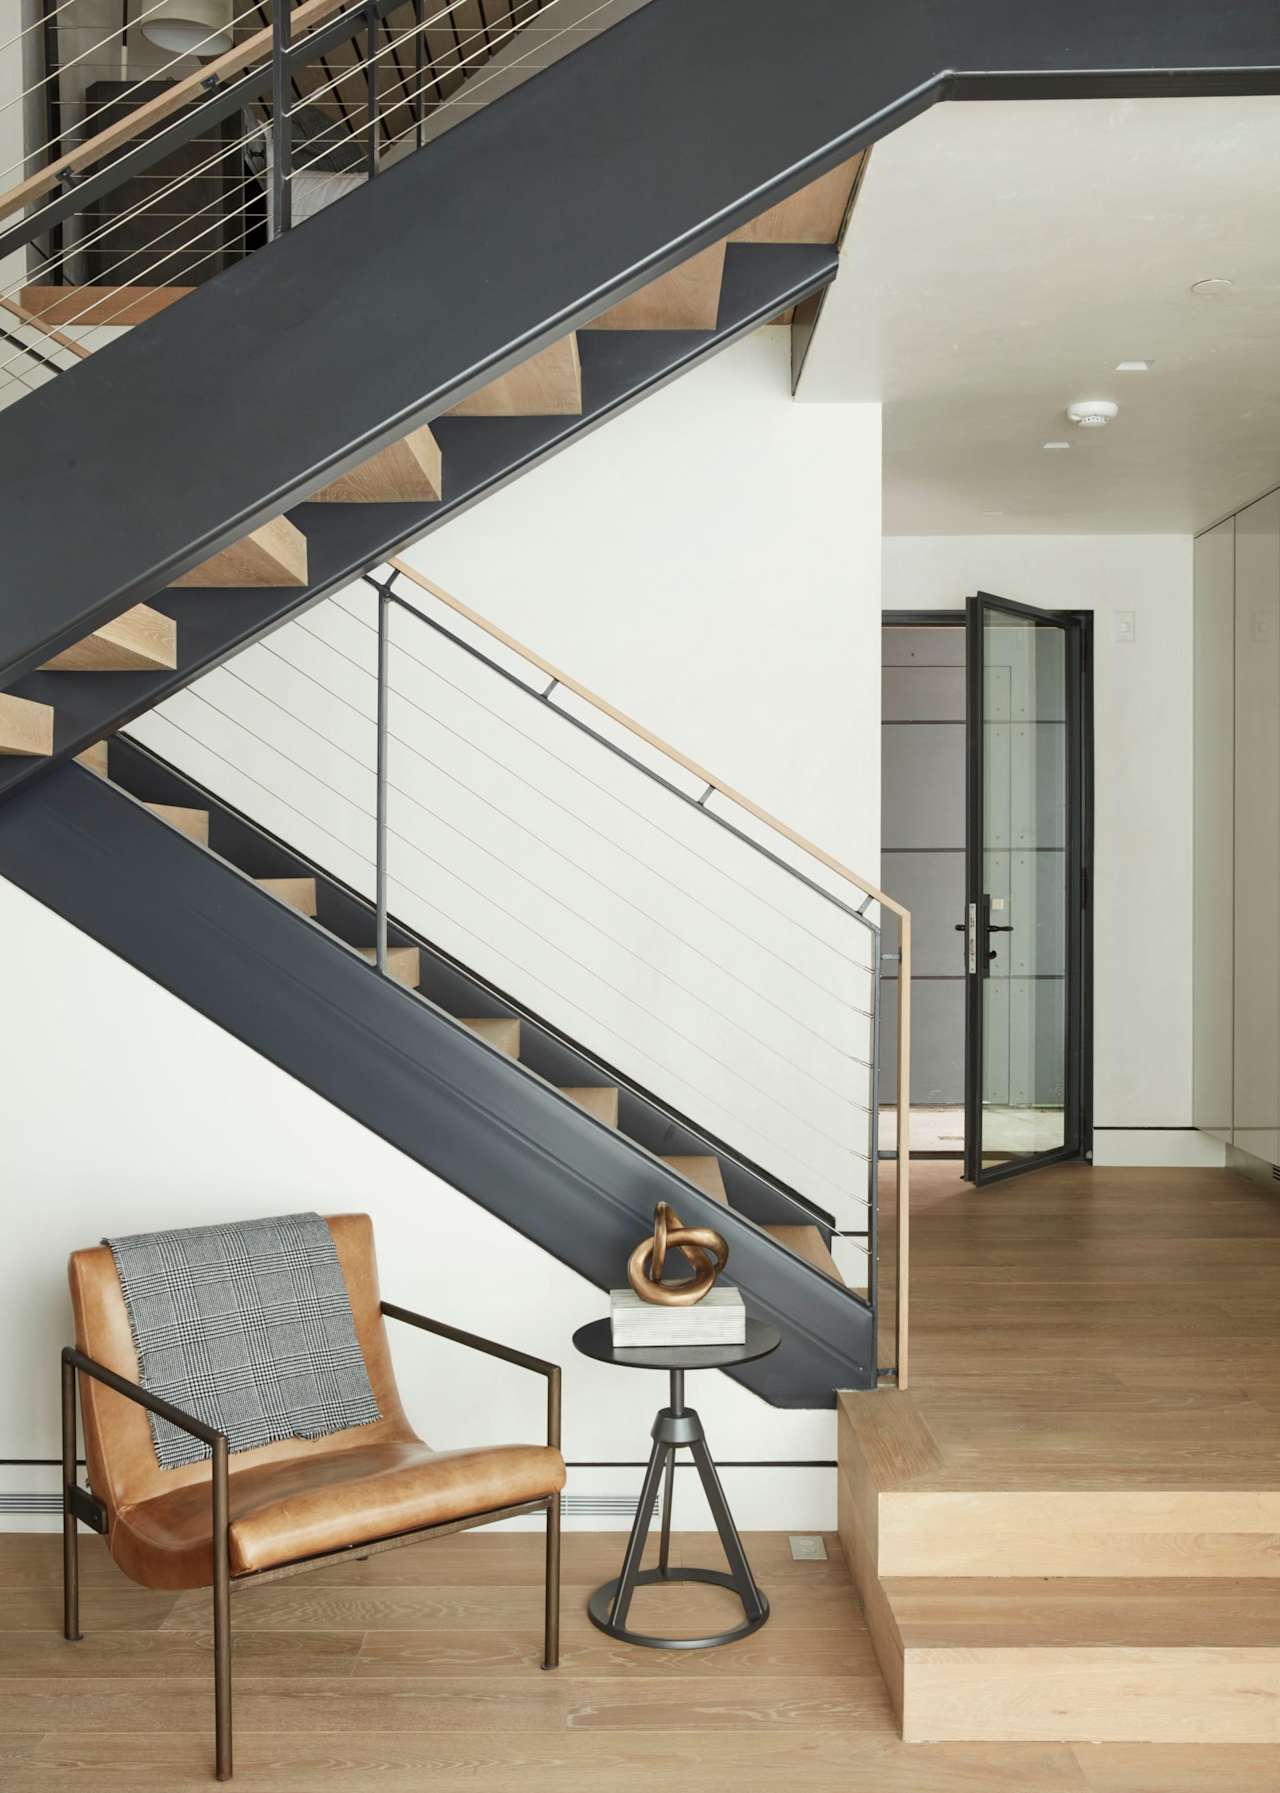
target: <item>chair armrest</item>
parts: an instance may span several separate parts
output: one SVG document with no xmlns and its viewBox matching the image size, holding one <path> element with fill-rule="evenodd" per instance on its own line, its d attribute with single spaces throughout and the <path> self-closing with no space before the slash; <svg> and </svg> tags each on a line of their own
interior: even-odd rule
<svg viewBox="0 0 1280 1793">
<path fill-rule="evenodd" d="M 561 1371 L 560 1366 L 384 1301 L 380 1304 L 381 1314 L 388 1317 L 544 1376 L 547 1380 L 547 1446 L 559 1449 L 561 1441 Z"/>
<path fill-rule="evenodd" d="M 98 1381 L 213 1448 L 220 1444 L 225 1447 L 227 1443 L 225 1434 L 186 1413 L 176 1406 L 88 1357 L 73 1347 L 65 1347 L 62 1352 L 63 1362 Z"/>
</svg>

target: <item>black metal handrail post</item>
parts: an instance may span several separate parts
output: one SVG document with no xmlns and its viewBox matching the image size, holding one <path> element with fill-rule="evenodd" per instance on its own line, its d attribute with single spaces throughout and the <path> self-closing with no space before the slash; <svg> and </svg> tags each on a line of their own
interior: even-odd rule
<svg viewBox="0 0 1280 1793">
<path fill-rule="evenodd" d="M 272 238 L 279 237 L 291 228 L 292 173 L 291 160 L 292 129 L 289 114 L 289 92 L 292 0 L 274 0 L 272 15 Z"/>
</svg>

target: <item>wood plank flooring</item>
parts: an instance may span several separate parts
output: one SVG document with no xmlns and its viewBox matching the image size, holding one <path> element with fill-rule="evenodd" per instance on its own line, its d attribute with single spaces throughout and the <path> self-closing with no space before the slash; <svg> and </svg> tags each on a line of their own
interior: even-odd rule
<svg viewBox="0 0 1280 1793">
<path fill-rule="evenodd" d="M 533 1532 L 461 1536 L 325 1570 L 298 1582 L 234 1593 L 236 1783 L 286 1793 L 416 1793 L 433 1786 L 445 1793 L 597 1793 L 606 1786 L 633 1793 L 659 1786 L 744 1793 L 830 1793 L 859 1786 L 885 1793 L 1248 1793 L 1277 1785 L 1275 1750 L 1021 1744 L 901 1744 L 837 1539 L 829 1538 L 827 1563 L 793 1563 L 783 1534 L 757 1534 L 746 1541 L 775 1616 L 758 1634 L 722 1651 L 655 1653 L 613 1643 L 591 1628 L 584 1611 L 588 1591 L 618 1570 L 621 1535 L 566 1533 L 563 1667 L 553 1675 L 538 1668 L 541 1537 Z M 111 1564 L 99 1539 L 82 1540 L 84 1642 L 71 1646 L 60 1639 L 59 1542 L 52 1535 L 0 1535 L 0 1782 L 6 1793 L 72 1793 L 77 1786 L 179 1792 L 212 1786 L 207 1597 L 136 1590 Z M 725 1622 L 729 1610 L 719 1589 L 671 1588 L 638 1594 L 633 1620 L 680 1629 Z M 708 1535 L 680 1535 L 674 1549 L 681 1562 L 713 1562 Z"/>
</svg>

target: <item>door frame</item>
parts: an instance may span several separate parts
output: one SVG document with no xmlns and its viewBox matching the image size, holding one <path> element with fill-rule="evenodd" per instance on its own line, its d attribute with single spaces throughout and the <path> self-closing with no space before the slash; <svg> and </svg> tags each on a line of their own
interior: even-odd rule
<svg viewBox="0 0 1280 1793">
<path fill-rule="evenodd" d="M 1068 701 L 1077 711 L 1077 741 L 1070 768 L 1075 790 L 1069 793 L 1069 814 L 1076 811 L 1069 849 L 1072 881 L 1080 899 L 1072 907 L 1067 945 L 1076 971 L 1071 1001 L 1068 1060 L 1072 1073 L 1077 1143 L 1023 1163 L 988 1171 L 971 1180 L 983 1184 L 1004 1180 L 1045 1163 L 1093 1159 L 1093 951 L 1094 747 L 1094 611 L 1085 609 L 1063 611 L 1017 606 L 1032 615 L 1053 616 L 1071 625 L 1067 640 L 1074 645 L 1068 661 Z M 883 609 L 881 627 L 966 627 L 967 608 L 963 605 L 942 609 Z M 965 1153 L 913 1152 L 912 1157 L 965 1159 L 966 1176 L 972 1129 L 966 1100 Z M 971 1050 L 971 999 L 966 992 L 965 1047 L 967 1085 Z M 974 714 L 971 656 L 966 654 L 965 668 L 968 718 Z M 966 785 L 966 844 L 975 825 L 973 815 L 974 794 Z M 896 1152 L 880 1155 L 896 1159 Z"/>
<path fill-rule="evenodd" d="M 984 918 L 981 840 L 985 745 L 982 728 L 972 726 L 984 714 L 981 657 L 966 651 L 967 768 L 966 773 L 966 919 L 971 905 L 977 905 L 976 970 L 966 972 L 966 1080 L 964 1178 L 982 1187 L 1055 1163 L 1091 1161 L 1093 1140 L 1093 840 L 1094 836 L 1093 611 L 1030 606 L 980 589 L 968 600 L 962 614 L 967 622 L 972 604 L 987 602 L 1034 622 L 1048 619 L 1062 623 L 1066 645 L 1066 701 L 1068 738 L 1066 806 L 1067 817 L 1066 1044 L 1064 1067 L 1064 1142 L 1061 1147 L 985 1168 L 981 1162 L 982 964 L 988 946 Z"/>
</svg>

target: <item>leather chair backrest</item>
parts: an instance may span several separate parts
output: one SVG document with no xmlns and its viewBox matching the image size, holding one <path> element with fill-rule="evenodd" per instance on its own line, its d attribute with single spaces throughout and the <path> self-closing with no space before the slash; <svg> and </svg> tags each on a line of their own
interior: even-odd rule
<svg viewBox="0 0 1280 1793">
<path fill-rule="evenodd" d="M 327 1217 L 350 1300 L 356 1330 L 381 1416 L 375 1424 L 341 1431 L 316 1440 L 287 1440 L 236 1453 L 230 1459 L 232 1469 L 380 1442 L 414 1438 L 398 1396 L 382 1314 L 372 1227 L 369 1215 L 349 1214 Z M 209 1461 L 166 1470 L 158 1466 L 146 1410 L 88 1376 L 79 1377 L 89 1485 L 111 1514 L 135 1503 L 211 1477 Z M 139 1367 L 123 1292 L 109 1247 L 99 1246 L 73 1253 L 68 1265 L 77 1347 L 88 1356 L 132 1381 L 139 1381 Z"/>
</svg>

